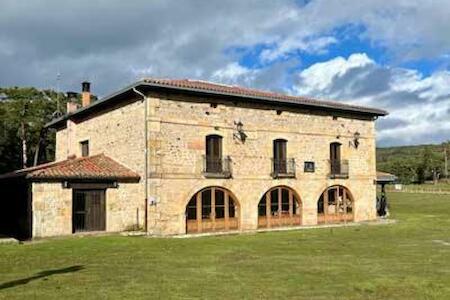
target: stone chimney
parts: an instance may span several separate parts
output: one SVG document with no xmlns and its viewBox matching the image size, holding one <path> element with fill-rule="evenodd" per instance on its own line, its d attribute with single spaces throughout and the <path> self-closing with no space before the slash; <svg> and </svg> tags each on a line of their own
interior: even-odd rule
<svg viewBox="0 0 450 300">
<path fill-rule="evenodd" d="M 82 83 L 82 107 L 86 107 L 86 106 L 90 105 L 91 101 L 90 83 L 90 82 L 85 81 L 83 82 Z"/>
<path fill-rule="evenodd" d="M 69 99 L 69 101 L 67 103 L 67 113 L 72 113 L 78 109 L 78 104 L 76 103 L 78 94 L 74 92 L 67 92 L 67 96 Z"/>
</svg>

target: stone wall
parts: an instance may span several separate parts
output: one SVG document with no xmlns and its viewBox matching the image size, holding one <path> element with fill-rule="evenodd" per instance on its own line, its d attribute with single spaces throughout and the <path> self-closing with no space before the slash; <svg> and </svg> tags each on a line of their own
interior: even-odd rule
<svg viewBox="0 0 450 300">
<path fill-rule="evenodd" d="M 94 155 L 103 153 L 125 166 L 138 173 L 141 177 L 140 182 L 131 184 L 121 184 L 118 190 L 108 190 L 107 198 L 115 193 L 124 199 L 128 198 L 127 202 L 127 206 L 120 206 L 122 212 L 118 213 L 117 207 L 113 206 L 113 214 L 119 214 L 128 219 L 132 219 L 136 224 L 136 216 L 139 216 L 139 226 L 141 229 L 144 225 L 145 213 L 145 196 L 144 181 L 145 175 L 144 166 L 145 152 L 144 107 L 142 101 L 130 101 L 130 103 L 107 112 L 87 119 L 77 123 L 69 121 L 67 127 L 57 131 L 56 138 L 56 160 L 58 161 L 67 159 L 68 155 L 74 154 L 77 158 L 81 156 L 81 149 L 80 142 L 87 140 L 89 141 L 89 149 L 90 155 Z M 128 223 L 126 224 L 119 223 L 117 224 L 110 223 L 110 228 L 114 228 L 114 231 L 124 230 Z M 123 220 L 120 218 L 114 218 L 109 221 Z"/>
<path fill-rule="evenodd" d="M 33 229 L 33 238 L 66 235 L 72 234 L 72 189 L 64 188 L 61 183 L 32 183 Z M 142 228 L 142 221 L 144 214 L 142 197 L 139 185 L 134 183 L 119 183 L 119 187 L 107 189 L 106 194 L 106 232 L 117 232 Z"/>
<path fill-rule="evenodd" d="M 257 206 L 264 193 L 274 186 L 283 185 L 291 187 L 300 195 L 303 208 L 303 225 L 317 224 L 317 201 L 322 193 L 327 187 L 339 184 L 347 187 L 355 199 L 354 210 L 355 221 L 370 220 L 376 218 L 375 205 L 376 188 L 373 182 L 376 176 L 375 165 L 375 142 L 374 121 L 370 119 L 358 119 L 342 116 L 334 117 L 330 114 L 313 114 L 307 111 L 292 111 L 253 105 L 223 104 L 211 105 L 207 99 L 189 98 L 185 97 L 154 95 L 150 102 L 151 109 L 150 124 L 150 195 L 157 201 L 157 205 L 149 207 L 149 232 L 156 234 L 185 234 L 185 207 L 192 195 L 203 188 L 210 186 L 221 186 L 230 190 L 237 198 L 240 204 L 241 230 L 253 230 L 257 228 Z M 205 137 L 210 134 L 217 134 L 223 137 L 223 155 L 228 155 L 232 158 L 233 179 L 207 179 L 202 176 L 202 156 L 205 152 Z M 296 162 L 296 179 L 272 179 L 271 174 L 271 159 L 273 155 L 273 139 L 286 139 L 288 158 L 294 158 Z M 341 143 L 341 158 L 349 160 L 350 171 L 349 179 L 329 179 L 329 145 L 332 141 Z M 248 137 L 244 143 L 234 138 L 236 120 L 244 123 L 244 130 Z M 304 161 L 314 161 L 316 169 L 314 173 L 304 173 L 303 168 Z M 353 135 L 357 131 L 361 134 L 359 148 L 354 148 Z"/>
<path fill-rule="evenodd" d="M 63 189 L 61 183 L 32 183 L 32 232 L 33 239 L 35 237 L 43 237 L 63 235 L 67 235 L 72 233 L 72 190 L 68 189 Z"/>
<path fill-rule="evenodd" d="M 142 101 L 136 101 L 123 106 L 77 123 L 69 121 L 67 127 L 58 130 L 56 134 L 56 161 L 66 160 L 69 155 L 81 156 L 81 149 L 80 142 L 88 140 L 90 156 L 103 153 L 139 174 L 141 178 L 140 183 L 119 183 L 118 189 L 108 189 L 106 195 L 106 221 L 107 231 L 117 232 L 135 228 L 143 228 L 145 219 L 144 164 L 145 151 L 144 126 L 144 110 Z M 72 189 L 62 189 L 61 183 L 34 183 L 33 187 L 37 193 L 33 195 L 33 210 L 37 217 L 33 220 L 34 236 L 47 236 L 71 234 L 72 226 L 72 217 L 71 213 L 72 201 Z"/>
</svg>

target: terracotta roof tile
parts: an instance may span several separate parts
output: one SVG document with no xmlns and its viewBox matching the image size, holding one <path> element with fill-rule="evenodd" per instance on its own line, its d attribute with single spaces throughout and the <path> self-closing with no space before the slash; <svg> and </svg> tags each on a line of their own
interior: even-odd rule
<svg viewBox="0 0 450 300">
<path fill-rule="evenodd" d="M 43 179 L 56 180 L 70 179 L 117 180 L 139 180 L 140 176 L 135 172 L 127 168 L 104 154 L 100 154 L 94 156 L 71 159 L 41 165 L 16 171 L 0 176 L 0 178 L 20 177 L 22 176 L 28 179 L 45 180 Z"/>
<path fill-rule="evenodd" d="M 206 81 L 186 79 L 168 79 L 146 78 L 143 81 L 150 84 L 155 84 L 170 87 L 185 89 L 201 90 L 207 92 L 212 92 L 222 94 L 226 94 L 246 97 L 263 98 L 283 103 L 310 105 L 325 108 L 339 109 L 346 110 L 351 110 L 359 112 L 365 112 L 380 115 L 387 115 L 386 111 L 380 109 L 346 104 L 339 102 L 326 100 L 326 101 L 303 96 L 294 96 L 266 91 L 236 86 L 214 83 Z"/>
<path fill-rule="evenodd" d="M 309 97 L 301 96 L 293 96 L 266 91 L 253 89 L 198 80 L 184 79 L 167 79 L 145 78 L 140 81 L 134 83 L 116 92 L 97 101 L 92 102 L 89 106 L 83 107 L 74 112 L 65 115 L 51 121 L 44 126 L 49 127 L 55 127 L 60 125 L 67 119 L 89 113 L 96 110 L 100 110 L 113 100 L 122 99 L 119 97 L 137 88 L 145 87 L 150 88 L 156 88 L 175 89 L 181 92 L 202 93 L 218 96 L 223 96 L 240 97 L 244 100 L 250 100 L 264 102 L 268 104 L 287 105 L 293 105 L 306 107 L 321 110 L 341 111 L 374 116 L 384 116 L 389 113 L 385 110 L 369 107 L 346 104 L 341 102 L 320 100 Z"/>
</svg>

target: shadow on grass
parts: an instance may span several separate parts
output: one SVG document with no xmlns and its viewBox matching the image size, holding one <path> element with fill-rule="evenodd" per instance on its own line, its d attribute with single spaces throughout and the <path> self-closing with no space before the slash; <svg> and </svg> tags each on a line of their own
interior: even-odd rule
<svg viewBox="0 0 450 300">
<path fill-rule="evenodd" d="M 69 273 L 76 272 L 81 270 L 85 268 L 84 267 L 79 265 L 75 265 L 70 267 L 58 269 L 49 270 L 40 272 L 33 276 L 25 278 L 7 282 L 0 284 L 0 290 L 1 290 L 14 287 L 20 285 L 28 284 L 30 282 L 34 280 L 48 277 L 53 275 Z"/>
</svg>

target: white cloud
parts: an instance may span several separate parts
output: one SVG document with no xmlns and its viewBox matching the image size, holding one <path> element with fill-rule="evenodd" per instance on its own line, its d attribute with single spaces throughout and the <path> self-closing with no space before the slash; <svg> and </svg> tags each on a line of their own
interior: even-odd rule
<svg viewBox="0 0 450 300">
<path fill-rule="evenodd" d="M 212 80 L 220 82 L 236 82 L 234 83 L 243 82 L 251 82 L 255 75 L 258 71 L 243 67 L 236 62 L 232 62 L 225 66 L 224 68 L 216 70 L 212 75 Z"/>
<path fill-rule="evenodd" d="M 434 1 L 374 0 L 361 1 L 345 0 L 328 1 L 315 0 L 299 6 L 299 1 L 238 0 L 222 1 L 218 0 L 206 1 L 199 5 L 194 1 L 155 1 L 135 0 L 132 4 L 116 0 L 106 2 L 88 0 L 73 2 L 50 0 L 25 3 L 13 0 L 3 0 L 0 12 L 0 45 L 8 44 L 0 53 L 0 85 L 33 85 L 42 86 L 53 80 L 59 70 L 68 81 L 61 82 L 66 89 L 79 88 L 71 83 L 92 77 L 100 80 L 93 85 L 103 94 L 129 82 L 138 73 L 151 72 L 153 76 L 176 77 L 199 77 L 203 79 L 211 79 L 217 71 L 237 62 L 239 57 L 226 54 L 226 50 L 233 47 L 244 47 L 251 48 L 257 45 L 270 45 L 269 49 L 263 51 L 260 58 L 263 63 L 271 63 L 279 59 L 288 60 L 299 51 L 303 53 L 323 53 L 331 45 L 339 42 L 333 34 L 337 27 L 349 24 L 363 25 L 366 30 L 363 34 L 373 43 L 381 45 L 399 58 L 444 57 L 449 54 L 450 37 L 447 33 L 450 17 L 450 1 L 438 0 Z M 86 62 L 92 62 L 96 68 L 86 66 Z"/>
<path fill-rule="evenodd" d="M 315 96 L 320 96 L 324 98 L 341 99 L 350 103 L 364 104 L 387 109 L 390 113 L 389 117 L 379 120 L 379 129 L 378 136 L 380 143 L 385 145 L 396 144 L 407 144 L 439 142 L 450 138 L 450 71 L 438 71 L 425 78 L 419 71 L 401 68 L 391 68 L 383 66 L 377 64 L 364 53 L 351 54 L 348 58 L 338 57 L 326 62 L 317 63 L 302 71 L 298 75 L 298 81 L 292 90 L 296 94 Z"/>
<path fill-rule="evenodd" d="M 337 57 L 329 61 L 317 63 L 304 70 L 299 74 L 300 80 L 303 84 L 301 85 L 294 86 L 294 91 L 299 94 L 314 94 L 312 93 L 329 94 L 327 88 L 332 86 L 332 84 L 336 77 L 340 77 L 346 74 L 350 69 L 363 67 L 374 64 L 374 61 L 369 58 L 365 53 L 357 53 L 352 55 L 347 59 L 341 57 Z"/>
<path fill-rule="evenodd" d="M 266 63 L 282 58 L 284 58 L 290 54 L 295 51 L 303 51 L 306 53 L 322 54 L 326 52 L 327 47 L 338 42 L 335 37 L 328 36 L 319 37 L 307 40 L 303 37 L 290 37 L 278 43 L 277 46 L 271 49 L 266 49 L 261 52 L 260 57 L 261 60 Z"/>
<path fill-rule="evenodd" d="M 415 59 L 441 59 L 450 64 L 450 0 L 394 0 L 323 0 L 303 1 L 241 0 L 182 1 L 158 0 L 154 1 L 140 0 L 129 2 L 120 1 L 82 0 L 69 2 L 56 0 L 28 1 L 2 0 L 0 15 L 0 86 L 15 85 L 31 85 L 39 87 L 55 87 L 57 73 L 62 73 L 61 87 L 65 90 L 78 90 L 80 82 L 86 79 L 93 81 L 93 91 L 101 96 L 113 91 L 143 76 L 195 78 L 281 91 L 288 89 L 318 97 L 327 97 L 386 107 L 402 120 L 391 123 L 400 124 L 418 132 L 427 128 L 434 134 L 421 134 L 423 142 L 442 135 L 448 123 L 441 121 L 448 110 L 449 76 L 447 71 L 435 72 L 426 78 L 416 70 L 398 68 L 399 63 Z M 363 29 L 358 36 L 345 36 L 345 38 L 360 38 L 385 50 L 391 67 L 381 66 L 364 54 L 355 54 L 347 58 L 338 57 L 322 64 L 315 64 L 300 73 L 299 85 L 291 86 L 295 74 L 292 70 L 300 67 L 303 54 L 319 54 L 327 52 L 331 46 L 340 43 L 335 30 L 349 26 Z M 253 59 L 257 69 L 242 65 L 243 54 L 232 49 L 244 49 L 246 54 L 255 50 Z M 381 136 L 388 137 L 394 129 L 386 122 Z M 415 117 L 415 110 L 430 117 L 423 118 Z M 410 127 L 412 118 L 416 124 L 425 124 L 419 128 Z M 404 141 L 416 142 L 421 139 L 407 139 L 403 133 Z M 397 128 L 392 135 L 402 132 Z"/>
</svg>

